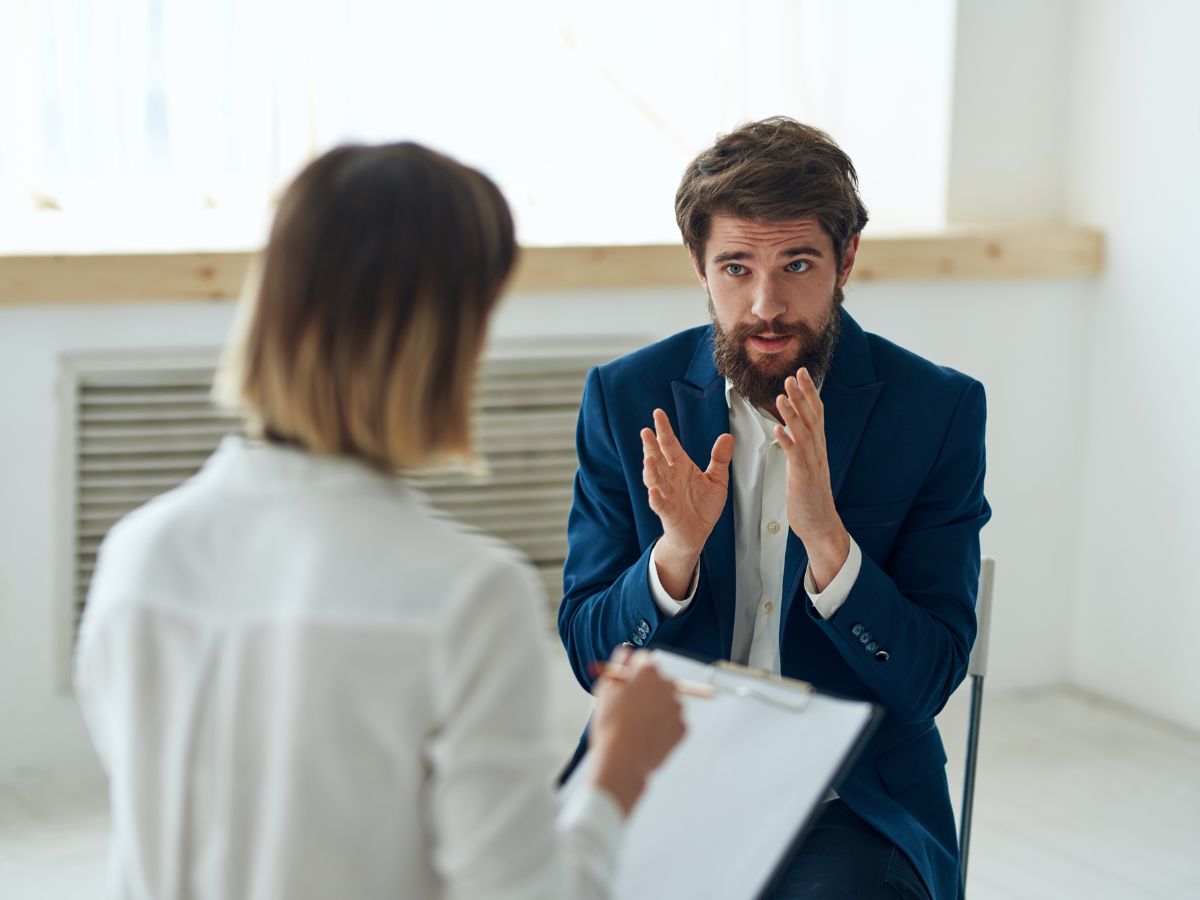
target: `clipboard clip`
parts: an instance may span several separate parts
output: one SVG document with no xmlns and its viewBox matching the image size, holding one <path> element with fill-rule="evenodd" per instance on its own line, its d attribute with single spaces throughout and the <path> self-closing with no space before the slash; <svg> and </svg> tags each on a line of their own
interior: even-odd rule
<svg viewBox="0 0 1200 900">
<path fill-rule="evenodd" d="M 807 707 L 813 691 L 813 686 L 805 681 L 787 678 L 770 671 L 748 667 L 726 660 L 717 660 L 708 667 L 704 681 L 716 690 L 737 696 L 756 699 L 773 706 L 793 711 L 803 710 Z M 723 672 L 738 676 L 747 676 L 760 680 L 761 685 L 717 683 L 716 677 Z M 783 692 L 775 691 L 782 687 Z"/>
</svg>

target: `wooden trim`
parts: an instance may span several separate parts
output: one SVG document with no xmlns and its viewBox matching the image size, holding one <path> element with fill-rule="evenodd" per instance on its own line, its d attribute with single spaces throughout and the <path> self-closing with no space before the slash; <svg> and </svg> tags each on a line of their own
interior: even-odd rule
<svg viewBox="0 0 1200 900">
<path fill-rule="evenodd" d="M 969 279 L 1071 278 L 1096 276 L 1103 270 L 1104 238 L 1097 230 L 1067 225 L 1022 226 L 953 228 L 937 234 L 880 235 L 863 237 L 854 278 L 863 282 Z M 9 256 L 0 256 L 0 307 L 69 303 L 108 303 L 130 301 L 227 300 L 238 296 L 252 252 Z M 535 247 L 523 249 L 512 287 L 513 292 L 622 289 L 645 287 L 687 287 L 697 283 L 686 251 L 678 245 L 641 245 L 637 246 Z"/>
<path fill-rule="evenodd" d="M 1098 276 L 1104 270 L 1105 238 L 1098 230 L 1068 225 L 1038 225 L 995 227 L 955 227 L 939 235 L 925 236 L 894 235 L 870 240 L 863 238 L 853 276 L 863 282 L 971 279 L 1081 278 Z"/>
</svg>

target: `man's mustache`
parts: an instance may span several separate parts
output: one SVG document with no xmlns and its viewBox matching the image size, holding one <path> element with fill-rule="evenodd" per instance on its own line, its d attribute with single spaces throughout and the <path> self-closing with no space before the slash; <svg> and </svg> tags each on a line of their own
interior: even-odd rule
<svg viewBox="0 0 1200 900">
<path fill-rule="evenodd" d="M 779 322 L 760 325 L 746 324 L 735 326 L 731 333 L 731 337 L 740 342 L 750 337 L 768 334 L 779 336 L 799 335 L 813 337 L 818 333 L 804 322 L 797 322 L 791 323 Z"/>
</svg>

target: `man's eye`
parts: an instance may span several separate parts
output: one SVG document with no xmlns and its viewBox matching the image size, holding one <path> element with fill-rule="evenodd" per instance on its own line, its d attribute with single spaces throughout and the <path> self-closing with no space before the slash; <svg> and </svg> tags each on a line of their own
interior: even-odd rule
<svg viewBox="0 0 1200 900">
<path fill-rule="evenodd" d="M 725 270 L 729 275 L 738 276 L 744 274 L 746 270 L 744 266 L 736 263 L 731 263 L 725 266 Z"/>
<path fill-rule="evenodd" d="M 811 263 L 807 260 L 794 260 L 786 266 L 787 271 L 796 272 L 802 272 L 806 271 L 811 267 Z"/>
</svg>

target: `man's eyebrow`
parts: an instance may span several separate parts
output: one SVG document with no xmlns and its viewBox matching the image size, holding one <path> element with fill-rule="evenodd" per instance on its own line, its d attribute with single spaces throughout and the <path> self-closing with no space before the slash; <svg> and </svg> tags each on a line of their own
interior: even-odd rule
<svg viewBox="0 0 1200 900">
<path fill-rule="evenodd" d="M 816 247 L 802 246 L 791 247 L 781 251 L 779 255 L 786 258 L 792 258 L 800 256 L 812 256 L 818 258 L 823 258 L 823 252 Z M 714 264 L 719 264 L 727 262 L 745 260 L 751 256 L 750 252 L 730 250 L 718 253 L 710 260 Z"/>
<path fill-rule="evenodd" d="M 809 246 L 798 246 L 786 249 L 781 252 L 780 256 L 792 257 L 805 255 L 814 256 L 819 258 L 823 258 L 823 254 L 819 249 Z"/>
</svg>

